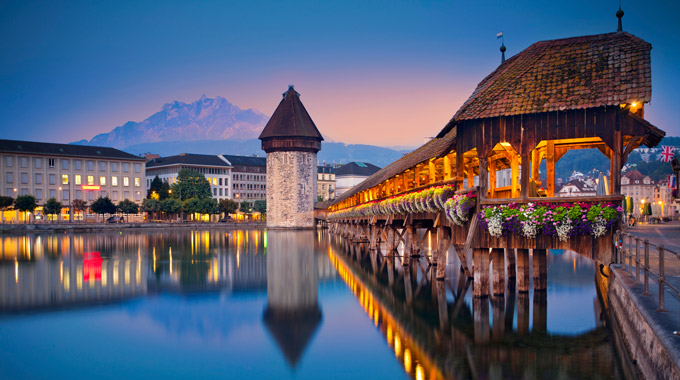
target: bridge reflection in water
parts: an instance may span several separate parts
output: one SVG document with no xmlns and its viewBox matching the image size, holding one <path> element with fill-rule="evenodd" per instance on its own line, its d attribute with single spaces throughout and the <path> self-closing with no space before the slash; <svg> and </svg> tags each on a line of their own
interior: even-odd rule
<svg viewBox="0 0 680 380">
<path fill-rule="evenodd" d="M 338 271 L 376 327 L 382 334 L 407 373 L 415 379 L 530 378 L 618 378 L 624 377 L 615 357 L 605 316 L 600 307 L 602 300 L 594 299 L 597 324 L 593 329 L 575 334 L 555 333 L 548 332 L 547 291 L 520 293 L 508 288 L 505 295 L 482 298 L 472 297 L 468 291 L 472 282 L 462 272 L 452 271 L 444 281 L 434 279 L 436 267 L 429 266 L 423 257 L 411 259 L 409 265 L 402 265 L 400 256 L 387 256 L 365 249 L 367 245 L 355 244 L 336 238 L 329 247 L 328 255 Z M 562 277 L 570 277 L 577 273 L 577 262 L 586 260 L 573 253 L 574 272 Z M 589 266 L 594 267 L 593 262 L 578 264 Z M 596 273 L 598 283 L 604 279 Z M 561 270 L 569 266 L 561 263 Z"/>
</svg>

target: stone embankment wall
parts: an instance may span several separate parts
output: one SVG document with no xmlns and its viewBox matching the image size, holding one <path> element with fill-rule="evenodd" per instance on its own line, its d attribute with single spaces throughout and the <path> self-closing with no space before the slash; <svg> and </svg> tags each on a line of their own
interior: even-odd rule
<svg viewBox="0 0 680 380">
<path fill-rule="evenodd" d="M 645 379 L 680 379 L 680 336 L 673 335 L 673 331 L 678 329 L 678 317 L 669 313 L 659 313 L 655 311 L 658 294 L 650 285 L 650 296 L 641 296 L 641 285 L 622 269 L 614 267 L 611 272 L 611 280 L 608 294 L 611 313 L 614 323 L 618 326 L 617 331 L 628 354 L 630 363 L 624 363 L 625 366 L 634 370 Z"/>
<path fill-rule="evenodd" d="M 309 228 L 314 227 L 314 205 L 317 195 L 316 173 L 317 157 L 316 153 L 296 151 L 281 152 L 281 151 L 267 153 L 267 227 L 282 228 Z"/>
</svg>

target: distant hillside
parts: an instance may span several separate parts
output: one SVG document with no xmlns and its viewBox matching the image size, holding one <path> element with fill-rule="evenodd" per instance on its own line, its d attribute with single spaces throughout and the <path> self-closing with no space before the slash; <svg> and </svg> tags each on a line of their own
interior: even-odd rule
<svg viewBox="0 0 680 380">
<path fill-rule="evenodd" d="M 251 139 L 243 141 L 225 140 L 177 141 L 138 144 L 122 149 L 133 154 L 153 153 L 167 156 L 183 153 L 254 155 L 265 157 L 265 152 L 261 150 L 261 142 L 257 139 Z M 369 162 L 380 167 L 384 167 L 402 156 L 406 152 L 387 148 L 369 145 L 351 144 L 332 142 L 322 142 L 322 148 L 318 155 L 319 162 L 328 164 L 339 163 L 347 163 L 353 161 Z"/>
<path fill-rule="evenodd" d="M 204 96 L 189 104 L 183 102 L 175 101 L 164 105 L 161 110 L 141 122 L 128 122 L 121 126 L 114 128 L 111 132 L 99 134 L 89 141 L 82 140 L 75 143 L 79 144 L 105 146 L 120 148 L 124 148 L 143 143 L 151 143 L 171 141 L 222 140 L 245 140 L 257 137 L 268 120 L 268 116 L 254 109 L 243 110 L 232 104 L 222 97 L 208 98 Z"/>
</svg>

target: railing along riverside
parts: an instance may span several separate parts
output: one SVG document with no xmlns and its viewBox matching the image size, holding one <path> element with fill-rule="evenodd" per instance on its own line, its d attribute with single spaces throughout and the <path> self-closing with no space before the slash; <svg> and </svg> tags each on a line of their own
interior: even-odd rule
<svg viewBox="0 0 680 380">
<path fill-rule="evenodd" d="M 670 253 L 676 259 L 680 260 L 680 254 L 671 250 L 667 249 L 662 245 L 657 245 L 650 243 L 648 239 L 643 240 L 636 236 L 617 230 L 614 242 L 618 253 L 616 262 L 624 265 L 624 269 L 628 272 L 632 274 L 634 261 L 635 265 L 635 276 L 637 281 L 640 282 L 640 268 L 642 265 L 644 290 L 642 296 L 650 296 L 649 289 L 649 277 L 655 278 L 658 285 L 658 305 L 657 312 L 667 312 L 665 305 L 665 290 L 668 289 L 671 295 L 680 301 L 680 289 L 667 281 L 665 275 L 666 257 L 666 253 Z M 658 273 L 655 273 L 650 266 L 649 262 L 650 254 L 650 246 L 658 251 Z M 640 244 L 641 240 L 643 244 L 643 262 L 641 262 L 640 254 Z M 672 332 L 676 335 L 680 335 L 680 329 Z"/>
</svg>

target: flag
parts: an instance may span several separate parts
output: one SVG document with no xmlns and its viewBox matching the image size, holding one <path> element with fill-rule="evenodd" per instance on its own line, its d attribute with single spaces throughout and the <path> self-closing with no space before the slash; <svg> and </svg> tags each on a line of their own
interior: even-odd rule
<svg viewBox="0 0 680 380">
<path fill-rule="evenodd" d="M 674 147 L 668 146 L 663 146 L 662 149 L 661 156 L 660 160 L 663 162 L 669 162 L 673 159 L 674 153 Z"/>
<path fill-rule="evenodd" d="M 501 39 L 503 36 L 503 32 L 499 32 L 498 34 L 497 32 L 497 39 Z"/>
<path fill-rule="evenodd" d="M 666 185 L 670 188 L 675 188 L 676 186 L 676 176 L 674 175 L 670 175 L 669 173 L 668 178 L 668 185 Z"/>
</svg>

